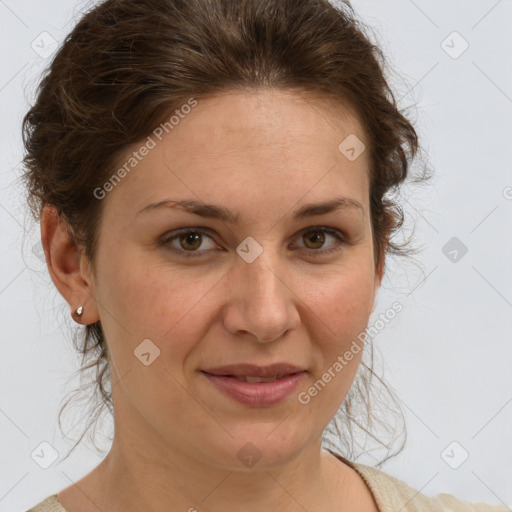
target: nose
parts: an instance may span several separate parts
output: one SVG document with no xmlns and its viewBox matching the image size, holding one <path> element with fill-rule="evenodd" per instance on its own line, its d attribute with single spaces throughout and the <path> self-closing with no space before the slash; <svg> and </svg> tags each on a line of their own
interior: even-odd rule
<svg viewBox="0 0 512 512">
<path fill-rule="evenodd" d="M 243 333 L 252 335 L 258 342 L 263 343 L 271 342 L 283 336 L 287 331 L 296 329 L 300 324 L 300 317 L 295 304 L 298 299 L 293 290 L 289 277 L 290 273 L 283 271 L 279 265 L 275 264 L 269 265 L 262 255 L 250 264 L 240 258 L 229 277 L 230 287 L 229 299 L 224 308 L 223 320 L 226 329 L 231 333 L 238 336 Z"/>
</svg>

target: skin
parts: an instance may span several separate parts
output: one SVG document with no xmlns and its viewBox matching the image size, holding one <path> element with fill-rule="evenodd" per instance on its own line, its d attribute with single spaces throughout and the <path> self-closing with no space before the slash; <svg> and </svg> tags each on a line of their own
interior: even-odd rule
<svg viewBox="0 0 512 512">
<path fill-rule="evenodd" d="M 299 403 L 298 394 L 310 388 L 366 328 L 382 278 L 382 269 L 375 269 L 369 202 L 369 150 L 350 162 L 337 148 L 350 133 L 365 141 L 365 132 L 348 110 L 328 108 L 324 103 L 296 92 L 267 90 L 255 92 L 230 92 L 202 100 L 104 199 L 95 271 L 70 239 L 51 207 L 44 210 L 41 225 L 42 240 L 52 281 L 73 310 L 83 304 L 82 325 L 101 320 L 111 354 L 115 431 L 112 450 L 96 469 L 57 495 L 69 512 L 102 511 L 222 510 L 269 511 L 377 510 L 373 497 L 355 470 L 321 448 L 321 434 L 350 390 L 361 358 L 362 350 L 306 405 Z M 198 370 L 244 361 L 264 365 L 286 361 L 308 370 L 296 392 L 275 406 L 260 408 L 245 406 L 218 391 Z M 147 204 L 170 198 L 202 200 L 240 213 L 238 226 L 174 209 L 163 209 L 136 215 Z M 349 208 L 297 221 L 292 219 L 293 210 L 306 204 L 322 202 L 341 195 L 357 200 L 363 209 Z M 208 228 L 196 245 L 183 237 L 159 246 L 159 240 L 183 228 Z M 248 264 L 235 250 L 250 235 L 264 250 L 256 260 Z M 133 353 L 144 339 L 151 339 L 161 354 L 147 367 Z M 245 466 L 236 454 L 250 441 L 262 456 L 253 467 Z M 343 243 L 327 233 L 323 243 L 314 240 L 320 226 L 338 230 L 349 242 Z M 186 258 L 190 247 L 202 256 Z M 142 144 L 127 148 L 126 159 Z"/>
</svg>

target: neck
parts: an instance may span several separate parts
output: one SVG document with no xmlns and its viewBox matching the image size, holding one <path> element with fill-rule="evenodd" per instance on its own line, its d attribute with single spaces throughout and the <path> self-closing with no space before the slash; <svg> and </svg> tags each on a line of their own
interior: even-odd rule
<svg viewBox="0 0 512 512">
<path fill-rule="evenodd" d="M 350 468 L 321 448 L 321 438 L 310 444 L 296 457 L 277 467 L 234 471 L 216 466 L 174 445 L 165 444 L 157 433 L 140 435 L 134 430 L 124 429 L 116 433 L 111 450 L 102 463 L 94 470 L 99 494 L 93 502 L 103 510 L 114 512 L 178 510 L 191 512 L 205 510 L 243 510 L 249 512 L 276 510 L 291 512 L 310 510 L 332 510 L 333 503 L 340 510 L 339 494 L 345 483 L 348 487 Z"/>
</svg>

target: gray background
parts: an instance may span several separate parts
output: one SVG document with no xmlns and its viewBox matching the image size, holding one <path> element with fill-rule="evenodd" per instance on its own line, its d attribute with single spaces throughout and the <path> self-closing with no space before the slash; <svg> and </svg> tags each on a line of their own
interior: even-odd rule
<svg viewBox="0 0 512 512">
<path fill-rule="evenodd" d="M 406 213 L 416 224 L 416 245 L 423 247 L 414 264 L 391 260 L 375 310 L 375 319 L 397 299 L 405 308 L 374 340 L 383 361 L 384 378 L 394 387 L 406 415 L 408 438 L 405 450 L 381 468 L 428 495 L 445 492 L 469 501 L 512 504 L 512 339 L 510 332 L 512 313 L 512 56 L 512 0 L 435 1 L 405 0 L 382 1 L 356 0 L 352 3 L 362 19 L 371 25 L 396 74 L 389 76 L 402 108 L 413 106 L 411 114 L 436 177 L 430 187 L 407 187 L 402 194 Z M 80 446 L 67 460 L 43 470 L 30 456 L 44 442 L 50 443 L 62 457 L 81 432 L 80 411 L 63 426 L 71 439 L 62 439 L 56 417 L 64 398 L 80 384 L 73 376 L 79 361 L 72 348 L 68 307 L 55 290 L 37 253 L 39 232 L 26 212 L 23 192 L 18 182 L 21 154 L 20 124 L 51 49 L 49 33 L 59 44 L 72 27 L 86 1 L 54 0 L 0 0 L 0 232 L 0 328 L 2 347 L 0 362 L 0 511 L 23 510 L 81 478 L 102 460 L 89 445 Z M 384 457 L 381 453 L 357 460 L 369 464 Z"/>
</svg>

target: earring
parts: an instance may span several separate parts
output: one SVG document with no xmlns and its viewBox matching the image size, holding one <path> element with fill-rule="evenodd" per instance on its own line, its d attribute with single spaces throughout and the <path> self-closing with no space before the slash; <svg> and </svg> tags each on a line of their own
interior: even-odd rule
<svg viewBox="0 0 512 512">
<path fill-rule="evenodd" d="M 79 306 L 76 310 L 75 312 L 76 316 L 80 318 L 82 316 L 83 312 L 83 306 Z"/>
</svg>

